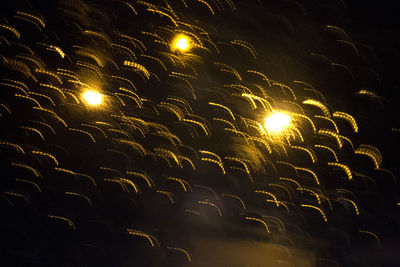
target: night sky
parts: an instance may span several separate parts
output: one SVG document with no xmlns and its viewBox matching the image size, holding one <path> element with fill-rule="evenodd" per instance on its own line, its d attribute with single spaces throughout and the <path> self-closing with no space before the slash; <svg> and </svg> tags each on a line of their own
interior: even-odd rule
<svg viewBox="0 0 400 267">
<path fill-rule="evenodd" d="M 400 4 L 396 1 L 379 1 L 313 0 L 228 0 L 110 1 L 96 0 L 24 1 L 16 0 L 0 4 L 0 234 L 2 266 L 302 266 L 400 266 L 400 212 L 399 177 L 400 173 L 399 50 Z M 273 130 L 269 119 L 278 113 L 277 123 L 291 122 Z"/>
</svg>

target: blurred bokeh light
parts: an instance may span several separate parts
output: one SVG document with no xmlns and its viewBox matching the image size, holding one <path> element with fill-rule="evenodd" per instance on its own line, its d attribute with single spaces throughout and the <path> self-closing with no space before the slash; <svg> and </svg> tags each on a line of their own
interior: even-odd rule
<svg viewBox="0 0 400 267">
<path fill-rule="evenodd" d="M 266 129 L 269 133 L 278 133 L 284 130 L 288 127 L 289 127 L 291 122 L 291 117 L 288 115 L 283 113 L 277 112 L 275 112 L 265 119 L 265 121 L 264 125 Z"/>
<path fill-rule="evenodd" d="M 174 39 L 172 43 L 172 47 L 175 51 L 177 50 L 181 52 L 185 52 L 189 50 L 190 48 L 190 40 L 187 36 L 183 35 L 177 35 Z"/>
<path fill-rule="evenodd" d="M 102 104 L 103 98 L 102 94 L 96 91 L 90 90 L 88 90 L 84 92 L 82 96 L 83 96 L 84 100 L 90 105 L 97 106 L 101 104 Z"/>
</svg>

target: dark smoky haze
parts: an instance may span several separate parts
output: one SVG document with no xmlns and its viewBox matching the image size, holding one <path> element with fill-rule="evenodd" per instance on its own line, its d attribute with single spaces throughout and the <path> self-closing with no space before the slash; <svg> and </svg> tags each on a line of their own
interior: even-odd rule
<svg viewBox="0 0 400 267">
<path fill-rule="evenodd" d="M 0 218 L 1 266 L 250 266 L 351 266 L 400 266 L 399 224 L 400 220 L 399 175 L 400 124 L 399 99 L 399 5 L 396 1 L 302 0 L 175 0 L 155 1 L 127 0 L 63 0 L 57 1 L 17 0 L 0 2 Z"/>
</svg>

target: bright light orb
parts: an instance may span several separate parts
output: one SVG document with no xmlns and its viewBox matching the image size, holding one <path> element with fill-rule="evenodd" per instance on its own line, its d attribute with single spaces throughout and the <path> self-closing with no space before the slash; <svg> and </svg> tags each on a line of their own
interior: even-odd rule
<svg viewBox="0 0 400 267">
<path fill-rule="evenodd" d="M 182 52 L 187 51 L 190 47 L 190 42 L 189 38 L 183 35 L 178 35 L 174 40 L 172 45 L 174 50 L 178 50 Z"/>
<path fill-rule="evenodd" d="M 267 131 L 273 133 L 278 133 L 282 131 L 287 128 L 290 124 L 291 122 L 291 118 L 289 115 L 278 112 L 274 112 L 273 114 L 265 119 L 265 121 L 264 125 Z"/>
<path fill-rule="evenodd" d="M 188 47 L 189 46 L 188 41 L 186 38 L 181 38 L 177 41 L 176 46 L 177 48 L 181 50 L 186 50 Z"/>
<path fill-rule="evenodd" d="M 101 93 L 94 91 L 87 91 L 83 93 L 83 99 L 90 105 L 97 106 L 95 105 L 100 105 L 102 102 L 103 97 Z"/>
</svg>

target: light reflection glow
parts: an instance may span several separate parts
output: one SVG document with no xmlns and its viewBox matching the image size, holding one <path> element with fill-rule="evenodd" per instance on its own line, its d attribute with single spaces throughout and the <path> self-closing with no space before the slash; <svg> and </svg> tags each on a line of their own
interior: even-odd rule
<svg viewBox="0 0 400 267">
<path fill-rule="evenodd" d="M 289 127 L 291 122 L 291 118 L 289 115 L 278 112 L 274 112 L 274 113 L 265 119 L 264 126 L 268 132 L 274 133 L 278 133 Z"/>
<path fill-rule="evenodd" d="M 101 104 L 103 99 L 103 97 L 101 93 L 95 91 L 87 90 L 89 91 L 85 91 L 82 96 L 83 96 L 84 100 L 90 105 L 96 106 Z"/>
<path fill-rule="evenodd" d="M 177 36 L 176 36 L 172 43 L 172 46 L 173 50 L 178 50 L 182 52 L 183 52 L 187 51 L 190 47 L 190 40 L 187 36 L 183 35 L 179 35 Z"/>
</svg>

